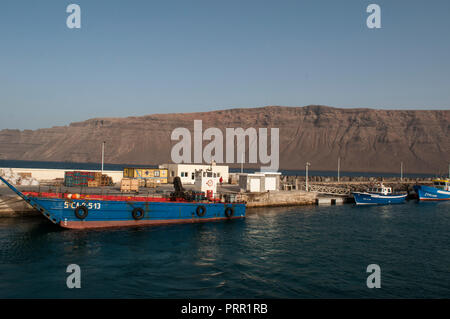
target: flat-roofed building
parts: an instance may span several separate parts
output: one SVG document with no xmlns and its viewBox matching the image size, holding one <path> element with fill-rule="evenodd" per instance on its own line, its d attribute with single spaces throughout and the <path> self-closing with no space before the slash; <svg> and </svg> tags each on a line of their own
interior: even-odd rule
<svg viewBox="0 0 450 319">
<path fill-rule="evenodd" d="M 174 177 L 179 176 L 183 184 L 195 184 L 195 173 L 201 171 L 206 174 L 209 172 L 211 173 L 211 177 L 220 179 L 221 176 L 223 179 L 223 183 L 228 183 L 229 173 L 229 166 L 225 165 L 217 165 L 213 163 L 209 165 L 193 164 L 163 164 L 159 165 L 159 168 L 164 168 L 168 170 L 168 182 L 172 184 Z"/>
<path fill-rule="evenodd" d="M 239 186 L 242 191 L 247 192 L 257 192 L 276 191 L 280 189 L 280 179 L 281 173 L 275 172 L 259 172 L 251 174 L 244 173 L 239 175 Z"/>
</svg>

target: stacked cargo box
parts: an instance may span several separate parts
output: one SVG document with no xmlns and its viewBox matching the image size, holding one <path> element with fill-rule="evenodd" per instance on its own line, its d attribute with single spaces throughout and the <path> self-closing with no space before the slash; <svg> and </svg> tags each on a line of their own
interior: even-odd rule
<svg viewBox="0 0 450 319">
<path fill-rule="evenodd" d="M 100 186 L 110 186 L 114 185 L 113 181 L 111 177 L 107 175 L 101 175 L 99 181 Z"/>
<path fill-rule="evenodd" d="M 88 187 L 99 187 L 100 185 L 100 183 L 96 180 L 92 181 L 88 181 Z"/>
<path fill-rule="evenodd" d="M 109 186 L 113 185 L 112 177 L 104 175 L 100 172 L 96 172 L 74 171 L 65 172 L 64 184 L 66 187 L 85 186 L 90 187 Z"/>
<path fill-rule="evenodd" d="M 67 171 L 66 173 L 65 171 L 64 185 L 67 187 L 84 186 L 88 186 L 89 181 L 95 181 L 95 172 L 73 171 Z"/>
<path fill-rule="evenodd" d="M 139 182 L 137 179 L 123 178 L 121 182 L 121 191 L 124 192 L 129 192 L 133 191 L 135 192 L 139 192 Z"/>
</svg>

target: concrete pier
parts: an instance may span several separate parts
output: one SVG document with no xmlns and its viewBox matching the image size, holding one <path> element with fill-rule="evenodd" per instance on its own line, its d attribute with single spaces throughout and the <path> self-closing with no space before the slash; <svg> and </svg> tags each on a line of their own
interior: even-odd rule
<svg viewBox="0 0 450 319">
<path fill-rule="evenodd" d="M 240 195 L 242 199 L 247 202 L 247 207 L 264 207 L 285 206 L 308 205 L 314 205 L 318 194 L 313 192 L 299 191 L 273 191 L 275 192 L 253 193 L 244 193 Z"/>
</svg>

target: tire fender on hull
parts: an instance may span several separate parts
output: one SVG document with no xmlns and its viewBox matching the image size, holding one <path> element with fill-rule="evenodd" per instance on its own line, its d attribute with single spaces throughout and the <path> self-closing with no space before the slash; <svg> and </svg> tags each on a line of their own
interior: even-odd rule
<svg viewBox="0 0 450 319">
<path fill-rule="evenodd" d="M 136 220 L 140 220 L 144 217 L 145 213 L 143 209 L 141 208 L 134 208 L 132 212 L 132 217 Z"/>
<path fill-rule="evenodd" d="M 232 207 L 228 207 L 224 210 L 226 211 L 224 212 L 226 217 L 229 218 L 231 218 L 234 214 L 234 208 Z"/>
<path fill-rule="evenodd" d="M 198 206 L 196 210 L 196 213 L 198 217 L 203 217 L 205 215 L 206 211 L 206 207 L 202 205 L 200 206 Z"/>
<path fill-rule="evenodd" d="M 88 211 L 87 207 L 83 206 L 80 206 L 75 209 L 75 214 L 78 219 L 83 220 L 88 216 Z M 82 213 L 79 212 L 82 211 Z"/>
</svg>

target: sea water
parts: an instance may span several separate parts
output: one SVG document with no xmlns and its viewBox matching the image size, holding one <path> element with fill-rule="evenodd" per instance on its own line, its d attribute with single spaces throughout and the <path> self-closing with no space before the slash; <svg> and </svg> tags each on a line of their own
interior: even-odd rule
<svg viewBox="0 0 450 319">
<path fill-rule="evenodd" d="M 25 218 L 0 218 L 0 298 L 450 298 L 450 202 L 424 203 L 411 201 L 404 205 L 365 207 L 351 205 L 248 209 L 246 219 L 209 223 L 92 230 L 62 230 L 43 217 Z M 367 288 L 367 265 L 379 264 L 381 288 Z M 68 288 L 66 281 L 71 274 L 65 271 L 70 263 L 80 266 L 81 288 Z"/>
</svg>

